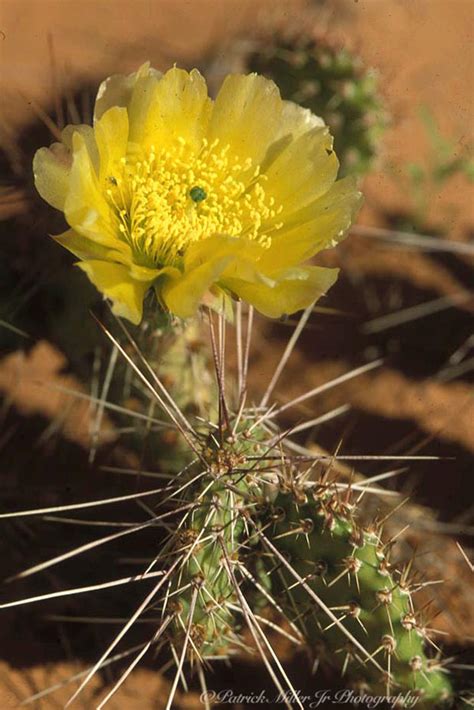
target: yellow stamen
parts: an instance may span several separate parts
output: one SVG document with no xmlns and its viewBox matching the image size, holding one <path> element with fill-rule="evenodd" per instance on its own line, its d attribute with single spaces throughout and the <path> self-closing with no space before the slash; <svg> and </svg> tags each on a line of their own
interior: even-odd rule
<svg viewBox="0 0 474 710">
<path fill-rule="evenodd" d="M 157 150 L 152 146 L 147 156 L 131 153 L 117 165 L 113 175 L 108 176 L 106 194 L 116 219 L 117 231 L 130 245 L 137 258 L 145 265 L 160 265 L 175 264 L 181 258 L 189 244 L 217 234 L 254 240 L 267 249 L 271 243 L 271 233 L 280 226 L 267 227 L 282 209 L 276 206 L 274 198 L 266 193 L 264 187 L 265 176 L 257 169 L 251 172 L 251 161 L 241 162 L 230 154 L 229 146 L 221 146 L 217 140 L 210 144 L 205 140 L 199 154 L 193 154 L 182 140 L 170 148 Z"/>
</svg>

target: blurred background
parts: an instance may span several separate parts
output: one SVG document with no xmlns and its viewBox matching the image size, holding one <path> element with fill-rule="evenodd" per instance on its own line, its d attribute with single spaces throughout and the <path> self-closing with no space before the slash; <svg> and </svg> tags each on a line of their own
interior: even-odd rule
<svg viewBox="0 0 474 710">
<path fill-rule="evenodd" d="M 340 408 L 342 415 L 313 429 L 303 443 L 349 454 L 424 455 L 440 459 L 414 462 L 392 485 L 412 497 L 404 523 L 411 525 L 402 542 L 411 550 L 423 548 L 429 577 L 449 580 L 435 595 L 440 615 L 436 621 L 452 651 L 463 658 L 474 637 L 474 616 L 468 590 L 473 578 L 455 542 L 469 550 L 473 529 L 474 361 L 473 302 L 474 212 L 474 5 L 471 0 L 235 0 L 3 0 L 0 12 L 1 93 L 0 124 L 0 422 L 0 490 L 3 506 L 11 510 L 97 497 L 99 491 L 129 490 L 128 483 L 106 477 L 103 466 L 136 462 L 136 453 L 123 442 L 113 417 L 103 419 L 95 458 L 91 464 L 91 411 L 87 400 L 69 396 L 65 389 L 87 394 L 98 353 L 108 347 L 88 314 L 103 307 L 96 293 L 71 266 L 72 260 L 47 237 L 62 230 L 61 218 L 39 200 L 32 185 L 31 160 L 36 149 L 53 141 L 51 129 L 69 123 L 89 122 L 97 85 L 109 74 L 132 72 L 147 59 L 157 68 L 197 66 L 206 76 L 214 94 L 226 73 L 257 71 L 275 80 L 286 97 L 311 108 L 331 125 L 342 174 L 356 174 L 366 200 L 347 241 L 318 260 L 341 268 L 340 279 L 312 318 L 280 384 L 279 393 L 287 399 L 377 357 L 384 357 L 383 366 L 302 406 L 289 423 Z M 0 617 L 0 707 L 15 707 L 21 699 L 80 670 L 97 655 L 111 629 L 86 629 L 51 620 L 43 607 Z M 7 524 L 0 539 L 0 553 L 7 575 L 50 554 L 58 544 L 56 528 L 40 522 Z M 252 355 L 252 385 L 256 394 L 294 326 L 293 320 L 271 323 L 259 319 Z M 145 667 L 133 674 L 110 708 L 160 708 L 167 679 Z M 37 704 L 42 708 L 62 707 L 63 690 Z M 192 691 L 179 697 L 176 707 L 201 707 Z M 228 688 L 233 674 L 224 670 L 216 675 L 216 684 Z M 361 463 L 362 474 L 380 473 L 380 463 Z M 31 582 L 15 592 L 22 596 L 39 592 Z M 59 572 L 49 580 L 52 589 L 66 586 Z M 65 531 L 68 547 L 80 533 Z M 109 680 L 105 672 L 91 692 Z M 257 663 L 251 673 L 264 677 Z M 249 669 L 242 660 L 241 678 Z"/>
</svg>

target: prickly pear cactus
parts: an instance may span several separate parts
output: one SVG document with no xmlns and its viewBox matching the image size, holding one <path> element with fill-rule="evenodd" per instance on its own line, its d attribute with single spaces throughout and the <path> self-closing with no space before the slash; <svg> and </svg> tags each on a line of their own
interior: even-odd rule
<svg viewBox="0 0 474 710">
<path fill-rule="evenodd" d="M 184 489 L 180 505 L 188 503 L 192 509 L 181 517 L 174 532 L 172 558 L 182 560 L 170 581 L 169 606 L 174 613 L 173 623 L 169 630 L 172 643 L 187 637 L 191 640 L 188 649 L 189 659 L 226 654 L 236 644 L 241 626 L 241 616 L 238 612 L 242 607 L 238 586 L 242 581 L 239 567 L 247 556 L 252 532 L 246 522 L 263 500 L 262 486 L 266 473 L 261 473 L 254 459 L 263 453 L 258 429 L 250 440 L 240 433 L 248 427 L 244 419 L 236 436 L 215 429 L 206 436 L 204 447 L 201 452 L 201 472 L 197 474 L 195 469 L 189 471 L 190 485 L 182 484 Z"/>
<path fill-rule="evenodd" d="M 359 690 L 363 688 L 372 695 L 395 695 L 409 692 L 412 698 L 418 698 L 417 707 L 431 708 L 440 707 L 451 699 L 451 685 L 438 657 L 429 658 L 425 650 L 429 635 L 415 609 L 413 597 L 419 586 L 402 573 L 391 567 L 388 558 L 390 546 L 383 544 L 377 531 L 364 529 L 355 521 L 356 510 L 345 495 L 323 485 L 312 490 L 282 488 L 271 509 L 274 522 L 267 534 L 277 553 L 278 570 L 272 574 L 272 587 L 289 619 L 298 625 L 315 657 L 316 663 L 325 663 L 337 669 Z"/>
<path fill-rule="evenodd" d="M 377 76 L 374 70 L 364 68 L 361 59 L 345 48 L 334 47 L 325 39 L 315 39 L 304 37 L 285 39 L 276 37 L 270 42 L 256 43 L 245 61 L 247 71 L 255 71 L 272 79 L 280 88 L 283 98 L 296 102 L 322 117 L 329 126 L 334 137 L 334 146 L 341 163 L 341 173 L 362 176 L 367 173 L 378 151 L 381 136 L 387 124 L 387 118 L 377 87 Z"/>
<path fill-rule="evenodd" d="M 235 639 L 234 626 L 234 615 L 229 606 L 238 602 L 232 581 L 222 568 L 224 557 L 234 562 L 238 557 L 238 550 L 243 530 L 243 521 L 236 516 L 231 501 L 232 494 L 216 481 L 211 486 L 206 479 L 206 485 L 189 489 L 197 498 L 201 497 L 201 505 L 190 514 L 189 521 L 176 534 L 174 555 L 185 555 L 184 562 L 172 579 L 170 587 L 170 607 L 175 612 L 173 637 L 184 637 L 188 634 L 193 643 L 187 651 L 191 657 L 195 648 L 203 658 L 225 652 Z"/>
</svg>

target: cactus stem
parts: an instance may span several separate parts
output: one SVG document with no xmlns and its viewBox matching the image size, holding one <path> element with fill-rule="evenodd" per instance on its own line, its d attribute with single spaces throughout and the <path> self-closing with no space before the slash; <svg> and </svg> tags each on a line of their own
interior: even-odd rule
<svg viewBox="0 0 474 710">
<path fill-rule="evenodd" d="M 105 325 L 99 319 L 94 316 L 94 318 L 109 340 L 125 359 L 135 373 L 145 386 L 150 392 L 173 422 L 194 453 L 200 457 L 201 453 L 197 447 L 195 442 L 197 435 L 192 426 L 178 407 L 173 399 L 156 374 L 153 370 L 121 319 L 115 317 L 130 344 L 152 378 L 152 381 L 148 379 Z M 158 388 L 158 390 L 152 385 L 153 381 Z"/>
<path fill-rule="evenodd" d="M 335 624 L 350 641 L 362 652 L 363 656 L 367 658 L 377 667 L 382 670 L 377 662 L 370 658 L 370 655 L 364 647 L 346 628 L 322 600 L 311 588 L 297 572 L 287 560 L 265 535 L 260 531 L 257 532 L 264 545 L 279 559 L 282 564 L 299 583 L 307 593 Z"/>
<path fill-rule="evenodd" d="M 221 538 L 219 541 L 222 548 L 226 569 L 231 580 L 241 605 L 241 610 L 247 622 L 248 627 L 258 648 L 260 654 L 275 685 L 282 697 L 286 698 L 286 694 L 265 652 L 261 642 L 262 641 L 270 652 L 274 661 L 285 679 L 299 707 L 304 710 L 296 692 L 286 674 L 279 660 L 264 633 L 262 632 L 257 620 L 247 601 L 243 595 L 233 571 L 232 566 L 227 556 L 227 551 Z M 285 704 L 289 710 L 293 707 L 290 702 L 285 699 Z"/>
</svg>

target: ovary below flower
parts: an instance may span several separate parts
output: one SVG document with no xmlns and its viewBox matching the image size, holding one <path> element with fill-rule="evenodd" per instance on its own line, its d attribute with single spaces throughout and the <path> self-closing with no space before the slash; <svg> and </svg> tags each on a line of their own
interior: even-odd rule
<svg viewBox="0 0 474 710">
<path fill-rule="evenodd" d="M 134 75 L 109 77 L 101 86 L 96 100 L 94 126 L 68 126 L 62 133 L 62 142 L 37 151 L 34 161 L 36 187 L 45 200 L 63 212 L 70 229 L 55 239 L 81 259 L 78 264 L 98 289 L 113 302 L 113 312 L 139 324 L 146 292 L 153 287 L 160 302 L 175 315 L 185 318 L 193 314 L 202 302 L 221 308 L 232 295 L 241 298 L 272 318 L 303 309 L 329 289 L 336 277 L 336 270 L 301 264 L 323 249 L 334 245 L 347 229 L 360 196 L 351 180 L 336 181 L 338 164 L 326 126 L 310 112 L 282 100 L 274 83 L 256 75 L 227 77 L 215 101 L 208 97 L 205 81 L 196 70 L 189 73 L 175 68 L 162 75 L 145 65 Z"/>
</svg>

